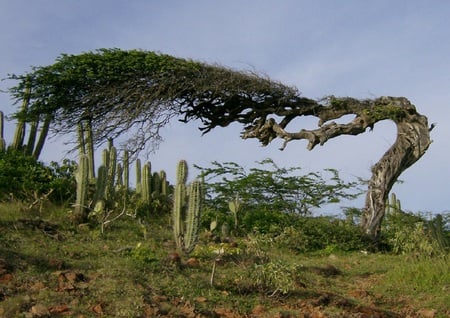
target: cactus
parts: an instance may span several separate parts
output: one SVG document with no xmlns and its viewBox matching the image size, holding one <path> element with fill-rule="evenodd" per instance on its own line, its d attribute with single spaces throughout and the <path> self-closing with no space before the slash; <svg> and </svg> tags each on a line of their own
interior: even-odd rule
<svg viewBox="0 0 450 318">
<path fill-rule="evenodd" d="M 186 254 L 189 254 L 194 248 L 197 242 L 199 229 L 200 219 L 204 194 L 202 182 L 198 180 L 193 181 L 189 187 L 186 186 L 187 174 L 187 165 L 186 161 L 182 160 L 178 163 L 177 174 L 177 183 L 175 187 L 172 218 L 173 218 L 173 228 L 175 241 L 179 249 Z"/>
<path fill-rule="evenodd" d="M 241 206 L 241 202 L 239 198 L 239 195 L 237 194 L 235 199 L 234 200 L 229 202 L 229 208 L 232 213 L 233 213 L 234 219 L 234 229 L 237 230 L 238 226 L 238 216 L 237 218 L 238 213 L 240 210 Z"/>
<path fill-rule="evenodd" d="M 108 169 L 108 176 L 106 188 L 106 198 L 109 203 L 112 203 L 115 197 L 115 180 L 116 176 L 117 158 L 117 152 L 115 147 L 111 145 L 109 152 L 109 158 L 107 167 Z"/>
<path fill-rule="evenodd" d="M 2 111 L 0 111 L 0 152 L 2 152 L 6 150 L 6 142 L 4 138 L 4 115 Z"/>
<path fill-rule="evenodd" d="M 85 144 L 86 155 L 88 156 L 89 164 L 89 179 L 91 180 L 95 179 L 95 172 L 94 151 L 94 143 L 93 139 L 92 126 L 90 122 L 87 122 L 84 129 L 84 134 L 86 139 Z"/>
<path fill-rule="evenodd" d="M 177 167 L 177 184 L 185 184 L 187 180 L 188 172 L 187 162 L 184 160 L 180 160 Z"/>
<path fill-rule="evenodd" d="M 156 197 L 157 197 L 160 195 L 161 191 L 161 183 L 160 174 L 156 172 L 154 172 L 152 178 L 152 195 Z"/>
<path fill-rule="evenodd" d="M 159 176 L 161 184 L 161 193 L 163 196 L 167 196 L 168 194 L 168 190 L 169 184 L 167 180 L 167 176 L 165 171 L 163 170 L 161 170 L 159 174 Z"/>
<path fill-rule="evenodd" d="M 76 177 L 77 187 L 75 208 L 74 215 L 74 219 L 77 224 L 81 223 L 86 221 L 88 213 L 86 207 L 87 209 L 87 203 L 88 186 L 89 182 L 88 177 L 88 159 L 86 155 L 81 155 L 79 161 L 78 170 L 77 168 Z"/>
<path fill-rule="evenodd" d="M 396 197 L 395 193 L 391 193 L 390 201 L 388 198 L 386 205 L 385 212 L 387 214 L 398 213 L 402 211 L 401 208 L 401 204 L 400 200 Z"/>
<path fill-rule="evenodd" d="M 98 169 L 97 177 L 96 182 L 96 186 L 94 198 L 94 203 L 96 204 L 100 201 L 104 201 L 106 196 L 106 189 L 108 177 L 108 170 L 106 166 L 105 165 L 101 165 Z"/>
<path fill-rule="evenodd" d="M 142 177 L 141 162 L 139 158 L 137 159 L 136 160 L 136 192 L 137 194 L 141 194 L 142 190 Z"/>
<path fill-rule="evenodd" d="M 127 193 L 129 189 L 129 153 L 128 151 L 124 151 L 123 162 L 123 184 L 126 191 Z"/>
<path fill-rule="evenodd" d="M 102 163 L 105 167 L 109 167 L 109 163 L 110 155 L 108 149 L 103 149 L 102 154 Z"/>
<path fill-rule="evenodd" d="M 32 122 L 30 126 L 30 130 L 28 138 L 28 141 L 26 145 L 25 154 L 30 156 L 33 154 L 33 150 L 35 146 L 37 134 L 37 132 L 39 124 L 39 119 L 36 119 L 36 120 Z"/>
<path fill-rule="evenodd" d="M 123 179 L 123 166 L 119 163 L 118 162 L 116 169 L 116 177 L 117 175 L 116 182 L 116 189 L 122 189 L 124 184 Z"/>
<path fill-rule="evenodd" d="M 26 125 L 25 121 L 21 119 L 19 119 L 18 124 L 17 122 L 15 133 L 13 138 L 12 147 L 12 148 L 16 150 L 20 150 L 23 148 L 24 136 L 25 138 Z M 30 100 L 30 95 L 31 89 L 29 84 L 28 82 L 25 88 L 24 97 L 21 109 L 21 112 L 26 112 L 28 108 Z"/>
<path fill-rule="evenodd" d="M 45 118 L 42 126 L 40 130 L 40 134 L 33 152 L 33 156 L 37 161 L 39 157 L 43 148 L 50 126 L 50 124 L 53 119 L 53 115 L 49 113 L 50 114 L 47 114 Z"/>
<path fill-rule="evenodd" d="M 148 162 L 144 165 L 142 172 L 141 190 L 142 200 L 145 204 L 149 204 L 151 199 L 151 164 L 152 163 Z"/>
</svg>

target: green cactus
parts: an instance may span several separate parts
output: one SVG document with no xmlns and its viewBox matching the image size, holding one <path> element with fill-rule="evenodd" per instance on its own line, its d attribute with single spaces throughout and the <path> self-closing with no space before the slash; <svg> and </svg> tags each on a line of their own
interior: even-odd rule
<svg viewBox="0 0 450 318">
<path fill-rule="evenodd" d="M 37 134 L 37 132 L 39 124 L 39 119 L 34 120 L 36 121 L 31 122 L 30 127 L 30 129 L 28 139 L 25 150 L 25 154 L 30 156 L 33 154 L 33 150 L 35 146 Z"/>
<path fill-rule="evenodd" d="M 117 152 L 116 147 L 112 146 L 109 151 L 109 158 L 107 167 L 108 169 L 108 178 L 106 188 L 106 198 L 108 202 L 112 204 L 115 198 L 115 181 L 116 177 L 117 157 Z"/>
<path fill-rule="evenodd" d="M 37 161 L 45 144 L 45 141 L 47 137 L 51 122 L 53 119 L 53 114 L 49 113 L 50 114 L 47 114 L 41 127 L 39 136 L 35 147 L 33 151 L 33 156 Z"/>
<path fill-rule="evenodd" d="M 121 163 L 118 163 L 116 169 L 116 189 L 122 189 L 124 185 L 123 176 L 123 167 Z"/>
<path fill-rule="evenodd" d="M 198 180 L 193 181 L 189 187 L 186 186 L 187 174 L 187 165 L 186 161 L 182 160 L 178 163 L 177 174 L 177 183 L 175 187 L 172 218 L 173 218 L 173 228 L 175 241 L 179 250 L 188 255 L 194 248 L 197 242 L 199 229 L 200 219 L 204 194 L 202 182 Z"/>
<path fill-rule="evenodd" d="M 151 164 L 152 163 L 148 162 L 143 166 L 142 174 L 141 189 L 142 200 L 145 204 L 149 204 L 151 200 Z"/>
<path fill-rule="evenodd" d="M 108 170 L 106 166 L 105 165 L 101 165 L 98 169 L 96 183 L 94 199 L 94 201 L 95 205 L 98 201 L 104 201 L 106 197 L 106 189 L 108 178 Z"/>
<path fill-rule="evenodd" d="M 123 162 L 123 184 L 126 191 L 126 193 L 129 189 L 129 184 L 130 186 L 129 179 L 129 153 L 128 151 L 124 151 Z"/>
<path fill-rule="evenodd" d="M 232 213 L 233 213 L 234 219 L 234 229 L 237 230 L 238 226 L 238 212 L 240 211 L 241 207 L 241 202 L 238 194 L 237 194 L 234 200 L 229 202 L 229 208 Z"/>
<path fill-rule="evenodd" d="M 154 172 L 152 178 L 152 195 L 156 197 L 157 197 L 160 195 L 161 191 L 161 183 L 160 174 L 156 172 Z"/>
<path fill-rule="evenodd" d="M 141 194 L 142 192 L 142 177 L 141 162 L 139 158 L 137 159 L 136 160 L 136 192 L 137 194 Z"/>
<path fill-rule="evenodd" d="M 109 167 L 109 164 L 110 154 L 108 150 L 109 149 L 103 149 L 102 154 L 102 164 L 107 167 Z"/>
<path fill-rule="evenodd" d="M 400 200 L 396 197 L 395 193 L 391 193 L 390 200 L 388 199 L 386 203 L 385 213 L 388 214 L 398 213 L 402 211 L 401 208 L 401 204 Z"/>
<path fill-rule="evenodd" d="M 4 115 L 2 111 L 0 111 L 0 152 L 4 152 L 6 149 L 6 142 L 4 138 Z"/>
<path fill-rule="evenodd" d="M 84 129 L 84 134 L 86 139 L 85 144 L 86 155 L 88 156 L 89 164 L 89 179 L 91 180 L 95 179 L 95 171 L 94 150 L 94 144 L 93 137 L 92 126 L 90 122 L 86 122 Z"/>
<path fill-rule="evenodd" d="M 23 148 L 23 144 L 26 130 L 26 124 L 24 120 L 20 119 L 19 118 L 18 124 L 17 122 L 15 133 L 13 138 L 12 147 L 12 148 L 16 150 L 20 150 Z M 30 95 L 31 89 L 29 84 L 28 82 L 25 88 L 25 89 L 23 102 L 21 108 L 21 112 L 26 112 L 28 108 L 30 100 Z"/>
<path fill-rule="evenodd" d="M 169 184 L 167 180 L 167 176 L 165 171 L 163 170 L 161 170 L 159 174 L 160 181 L 161 185 L 161 193 L 163 196 L 167 196 L 168 194 L 168 190 Z"/>
<path fill-rule="evenodd" d="M 86 221 L 88 216 L 87 205 L 87 198 L 89 181 L 88 178 L 88 157 L 85 155 L 81 155 L 79 161 L 78 168 L 76 174 L 76 179 L 77 187 L 75 208 L 74 215 L 74 219 L 77 224 L 82 223 Z"/>
<path fill-rule="evenodd" d="M 188 175 L 188 171 L 187 162 L 184 160 L 180 160 L 177 167 L 177 184 L 185 184 L 187 180 Z"/>
</svg>

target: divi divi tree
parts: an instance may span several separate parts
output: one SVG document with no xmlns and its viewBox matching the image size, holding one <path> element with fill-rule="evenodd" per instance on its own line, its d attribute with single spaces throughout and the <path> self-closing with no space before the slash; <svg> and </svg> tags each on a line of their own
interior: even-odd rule
<svg viewBox="0 0 450 318">
<path fill-rule="evenodd" d="M 392 187 L 402 172 L 422 157 L 431 143 L 427 117 L 418 113 L 415 106 L 405 97 L 385 97 L 363 100 L 347 97 L 330 96 L 321 100 L 315 100 L 301 96 L 297 88 L 284 85 L 265 76 L 251 72 L 233 70 L 228 68 L 152 52 L 136 50 L 103 49 L 76 55 L 61 55 L 53 65 L 35 68 L 23 75 L 10 75 L 9 78 L 19 82 L 10 91 L 18 102 L 27 100 L 29 106 L 18 111 L 15 116 L 23 121 L 43 115 L 52 115 L 51 130 L 55 133 L 75 132 L 77 126 L 85 122 L 93 127 L 94 141 L 98 144 L 133 131 L 126 143 L 130 151 L 138 152 L 147 146 L 160 140 L 159 130 L 173 117 L 181 117 L 181 121 L 201 120 L 201 130 L 206 133 L 217 127 L 225 127 L 234 122 L 243 124 L 242 138 L 257 138 L 264 146 L 278 138 L 284 141 L 282 149 L 291 141 L 306 139 L 309 150 L 341 135 L 358 135 L 374 127 L 375 123 L 384 120 L 391 120 L 397 125 L 397 137 L 395 142 L 372 168 L 372 175 L 368 187 L 362 221 L 362 225 L 367 233 L 374 238 L 378 238 L 387 198 Z M 304 129 L 290 125 L 293 120 L 302 116 L 312 116 L 318 119 L 318 129 Z M 354 115 L 353 120 L 343 124 L 332 121 L 348 114 Z"/>
</svg>

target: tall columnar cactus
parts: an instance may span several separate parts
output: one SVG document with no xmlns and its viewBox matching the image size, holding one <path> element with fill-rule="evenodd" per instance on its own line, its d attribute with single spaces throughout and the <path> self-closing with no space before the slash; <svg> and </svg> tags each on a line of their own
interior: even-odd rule
<svg viewBox="0 0 450 318">
<path fill-rule="evenodd" d="M 386 205 L 386 212 L 384 213 L 389 214 L 398 213 L 402 211 L 401 208 L 401 204 L 400 200 L 396 197 L 395 193 L 391 193 L 390 200 L 389 199 Z"/>
<path fill-rule="evenodd" d="M 106 190 L 108 178 L 108 170 L 106 166 L 105 165 L 101 165 L 98 169 L 96 181 L 96 186 L 94 198 L 94 204 L 96 204 L 100 201 L 105 201 L 106 199 Z"/>
<path fill-rule="evenodd" d="M 167 180 L 167 176 L 165 171 L 163 170 L 161 170 L 159 174 L 159 176 L 161 184 L 161 193 L 163 196 L 167 196 L 168 194 L 168 190 L 169 184 Z"/>
<path fill-rule="evenodd" d="M 39 124 L 39 118 L 37 118 L 37 119 L 32 122 L 31 121 L 30 128 L 28 139 L 25 150 L 25 154 L 30 156 L 34 153 L 33 152 L 35 145 L 37 136 L 37 132 Z"/>
<path fill-rule="evenodd" d="M 198 239 L 202 202 L 203 204 L 202 189 L 202 184 L 200 180 L 195 180 L 189 187 L 188 201 L 188 206 L 186 214 L 186 230 L 183 241 L 184 245 L 184 251 L 188 254 L 194 249 Z"/>
<path fill-rule="evenodd" d="M 141 162 L 139 158 L 137 159 L 136 160 L 136 164 L 135 162 L 136 168 L 136 192 L 137 194 L 141 194 L 142 192 L 142 177 Z"/>
<path fill-rule="evenodd" d="M 26 125 L 25 121 L 21 119 L 19 119 L 18 124 L 17 122 L 15 133 L 13 138 L 12 147 L 12 148 L 16 150 L 20 150 L 23 148 L 24 136 L 25 138 Z M 30 98 L 31 87 L 28 84 L 25 88 L 24 96 L 23 102 L 21 107 L 21 111 L 24 112 L 28 109 Z"/>
<path fill-rule="evenodd" d="M 161 181 L 159 173 L 155 172 L 154 172 L 152 176 L 152 195 L 154 195 L 156 197 L 160 195 L 161 191 Z"/>
<path fill-rule="evenodd" d="M 129 181 L 129 153 L 128 151 L 124 151 L 123 160 L 123 184 L 126 191 L 126 193 L 129 189 L 130 184 Z"/>
<path fill-rule="evenodd" d="M 148 162 L 143 166 L 142 174 L 141 187 L 141 194 L 142 200 L 145 204 L 149 204 L 151 200 L 151 164 L 152 163 Z"/>
<path fill-rule="evenodd" d="M 172 218 L 173 216 L 173 224 L 174 236 L 178 249 L 188 255 L 194 248 L 197 242 L 203 197 L 202 181 L 196 180 L 188 187 L 186 186 L 187 174 L 188 170 L 186 160 L 182 160 L 178 163 L 177 174 L 177 183 L 175 187 Z"/>
<path fill-rule="evenodd" d="M 91 180 L 95 179 L 95 172 L 94 151 L 94 142 L 93 137 L 92 126 L 90 122 L 86 122 L 84 129 L 85 132 L 84 135 L 86 139 L 85 145 L 86 149 L 86 155 L 88 156 L 89 164 L 89 179 Z"/>
<path fill-rule="evenodd" d="M 75 208 L 74 215 L 74 219 L 76 223 L 81 223 L 86 221 L 88 213 L 87 208 L 87 198 L 89 182 L 89 176 L 88 169 L 89 171 L 88 162 L 88 157 L 85 155 L 81 155 L 80 157 L 78 166 L 76 174 L 76 179 L 77 187 Z"/>
<path fill-rule="evenodd" d="M 2 111 L 0 111 L 0 152 L 2 152 L 6 150 L 6 142 L 4 138 L 4 115 Z"/>
<path fill-rule="evenodd" d="M 108 178 L 106 188 L 106 198 L 109 203 L 113 202 L 115 198 L 115 182 L 116 178 L 117 156 L 117 151 L 115 147 L 111 145 L 109 152 L 109 158 L 107 167 L 108 169 Z"/>
<path fill-rule="evenodd" d="M 123 167 L 121 163 L 117 163 L 116 172 L 116 177 L 117 175 L 116 182 L 116 189 L 122 189 L 124 185 L 123 176 Z"/>
</svg>

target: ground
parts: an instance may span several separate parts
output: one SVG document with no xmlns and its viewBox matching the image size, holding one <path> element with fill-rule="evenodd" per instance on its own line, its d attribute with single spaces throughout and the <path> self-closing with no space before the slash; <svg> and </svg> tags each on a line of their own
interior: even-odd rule
<svg viewBox="0 0 450 318">
<path fill-rule="evenodd" d="M 238 317 L 450 317 L 449 301 L 450 277 L 447 259 L 425 260 L 404 256 L 363 252 L 342 253 L 335 251 L 306 255 L 275 248 L 258 237 L 242 237 L 219 241 L 203 234 L 196 250 L 188 256 L 178 253 L 171 238 L 169 217 L 162 216 L 147 225 L 127 216 L 113 223 L 102 234 L 95 223 L 78 226 L 71 225 L 68 211 L 55 211 L 32 213 L 20 209 L 13 213 L 10 206 L 0 214 L 0 317 Z"/>
</svg>

